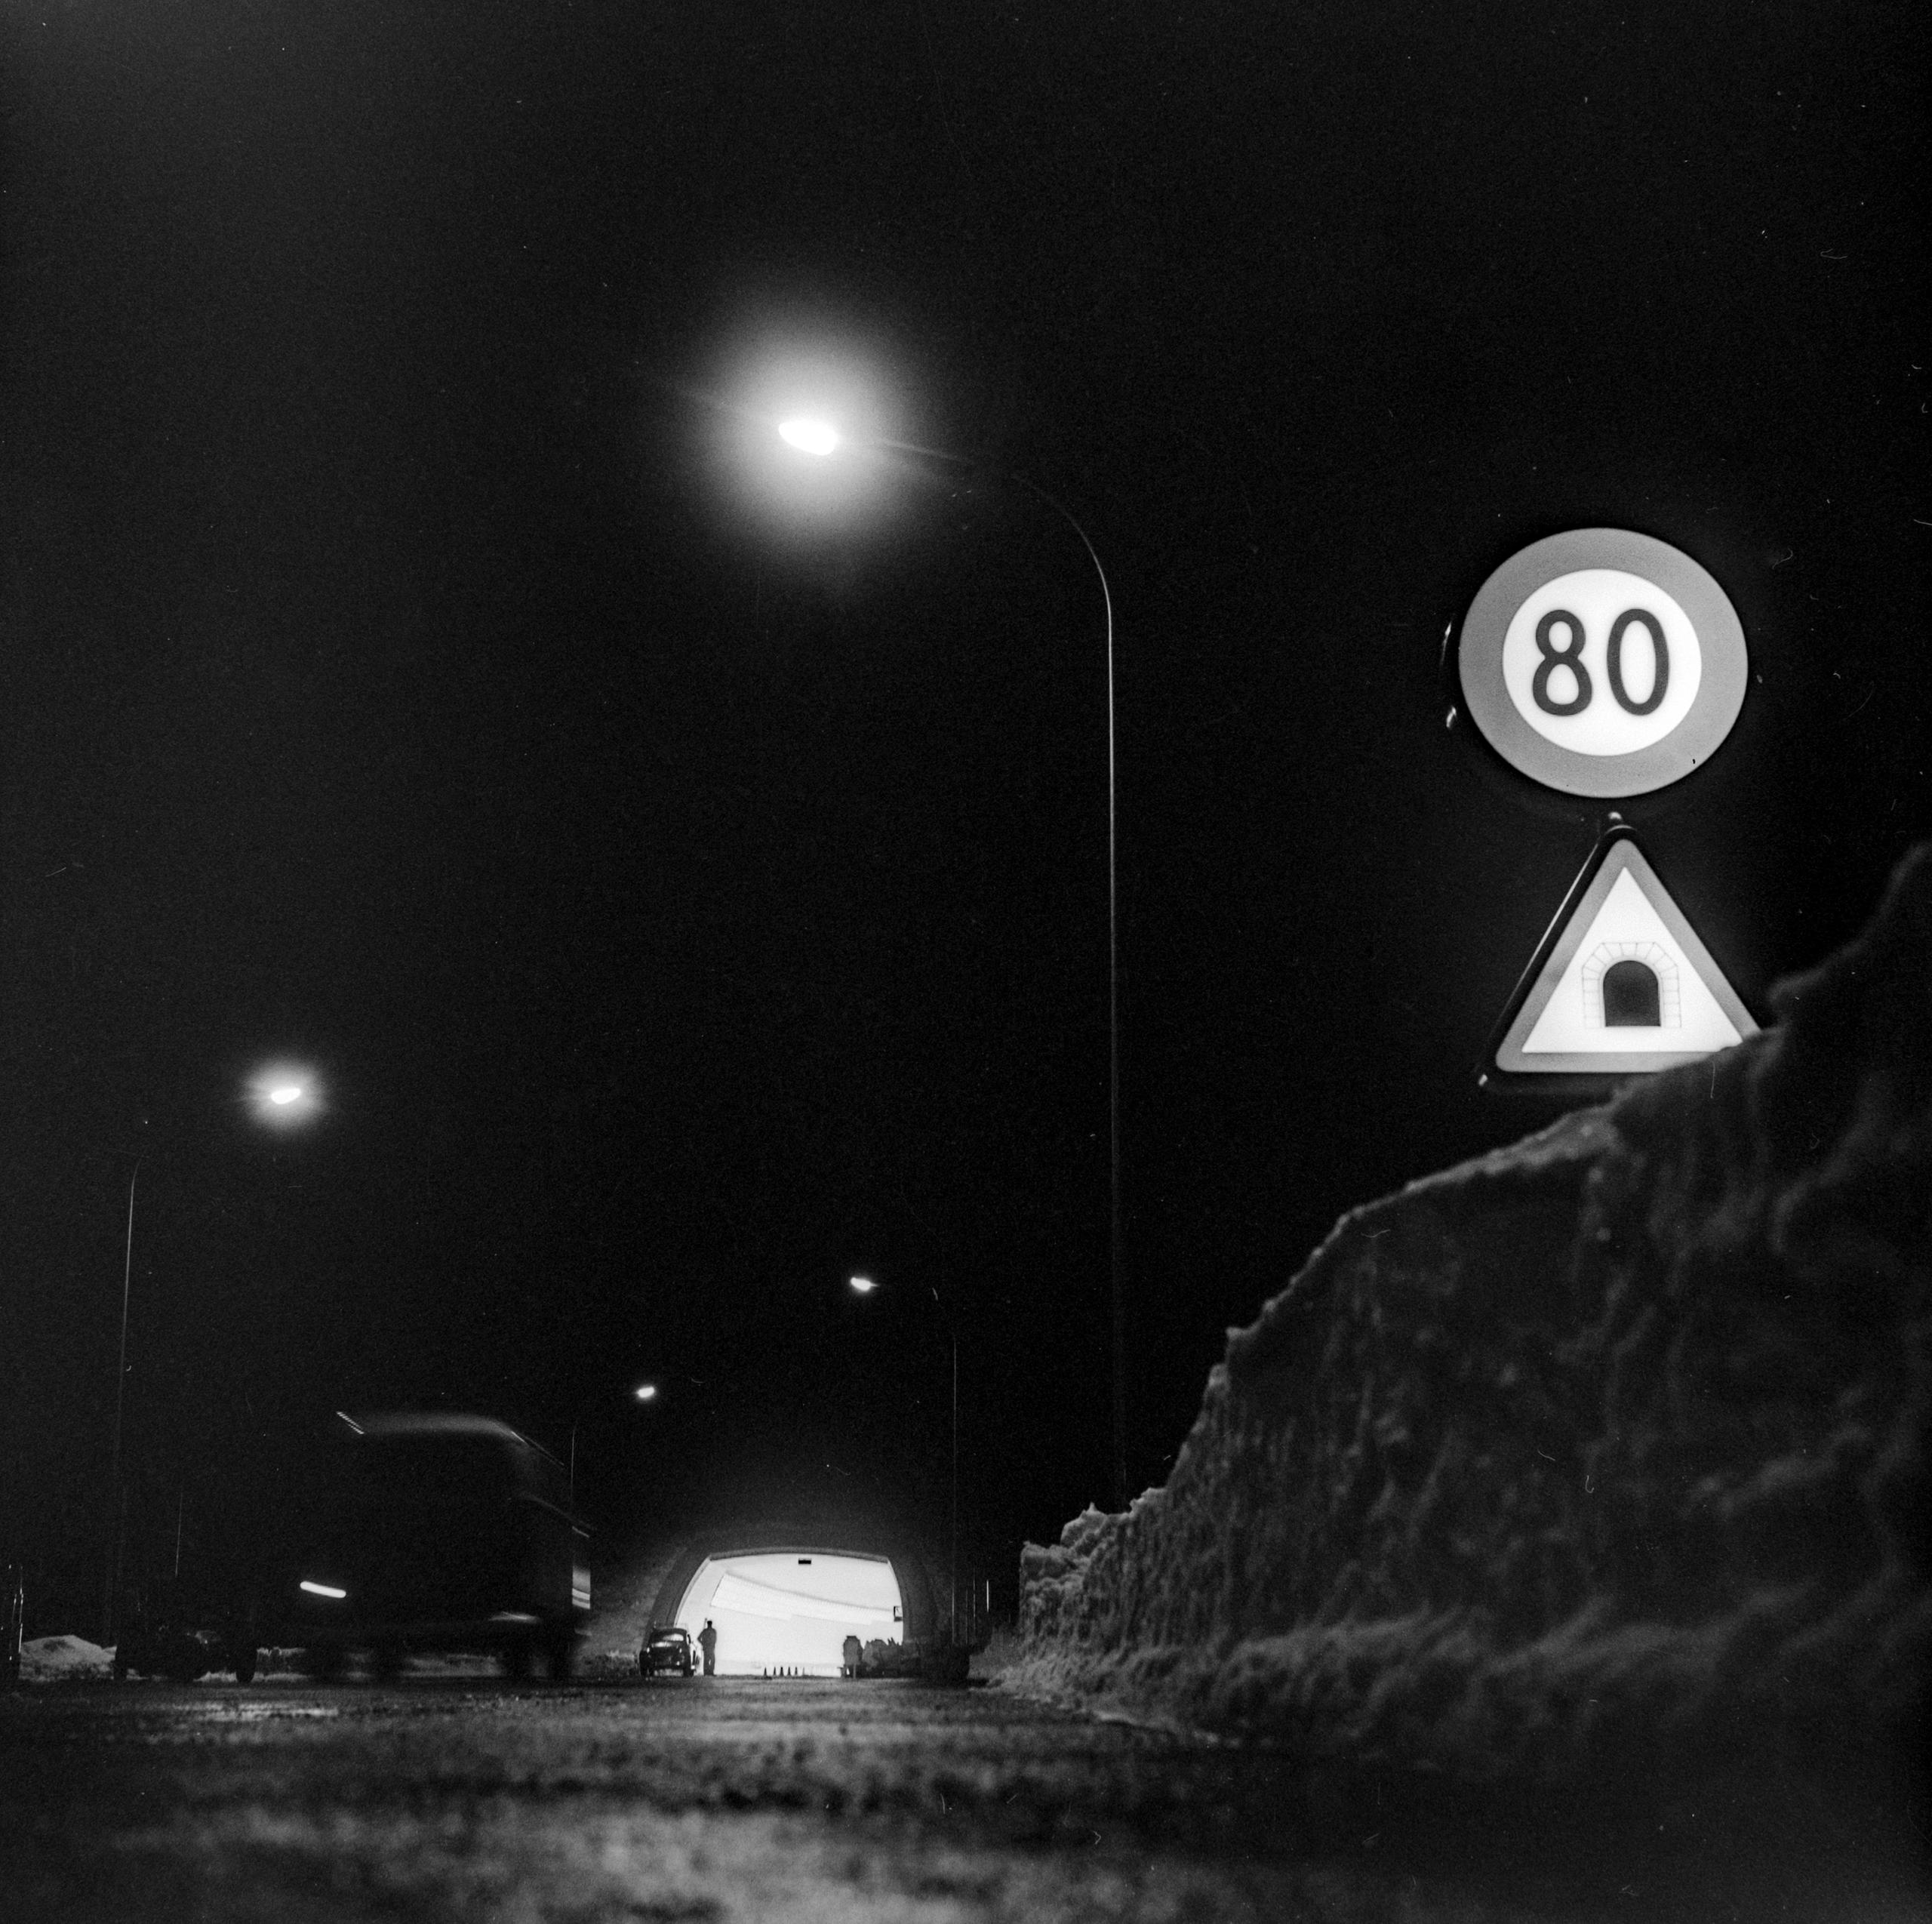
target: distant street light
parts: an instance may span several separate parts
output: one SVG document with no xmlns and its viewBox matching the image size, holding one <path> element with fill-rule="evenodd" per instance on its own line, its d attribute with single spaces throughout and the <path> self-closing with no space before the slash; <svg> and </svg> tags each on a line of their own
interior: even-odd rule
<svg viewBox="0 0 1932 1924">
<path fill-rule="evenodd" d="M 1109 1083 L 1110 1374 L 1112 1485 L 1116 1508 L 1124 1508 L 1128 1500 L 1120 1171 L 1117 792 L 1113 617 L 1110 589 L 1097 549 L 1084 527 L 1063 503 L 1023 474 L 997 470 L 1052 508 L 1075 533 L 1094 569 L 1103 597 L 1105 623 L 1107 758 L 1107 854 L 1109 1080 Z M 818 414 L 799 414 L 774 423 L 778 434 L 788 445 L 809 455 L 826 458 L 841 448 L 912 454 L 958 467 L 988 472 L 971 458 L 896 440 L 848 439 Z M 852 1285 L 863 1293 L 859 1278 Z"/>
<path fill-rule="evenodd" d="M 952 1644 L 958 1645 L 958 1342 L 957 1332 L 936 1288 L 929 1285 L 929 1292 L 946 1331 L 950 1347 L 951 1377 L 950 1633 Z M 855 1275 L 850 1279 L 850 1286 L 861 1296 L 872 1294 L 878 1286 L 873 1278 Z"/>
<path fill-rule="evenodd" d="M 574 1467 L 579 1430 L 582 1426 L 580 1421 L 571 1424 L 568 1446 L 568 1470 L 571 1504 L 574 1506 Z M 631 1399 L 637 1403 L 648 1403 L 655 1400 L 658 1394 L 657 1387 L 654 1383 L 647 1382 L 636 1385 L 631 1392 Z"/>
<path fill-rule="evenodd" d="M 101 1637 L 104 1646 L 114 1643 L 115 1603 L 120 1585 L 125 1545 L 125 1498 L 121 1478 L 135 1194 L 141 1159 L 137 1156 L 130 1177 L 124 1248 L 123 1293 L 121 1308 L 110 1488 L 113 1519 L 103 1584 Z M 321 1105 L 314 1074 L 284 1064 L 264 1067 L 250 1081 L 248 1094 L 257 1119 L 279 1128 L 306 1122 L 320 1112 Z"/>
</svg>

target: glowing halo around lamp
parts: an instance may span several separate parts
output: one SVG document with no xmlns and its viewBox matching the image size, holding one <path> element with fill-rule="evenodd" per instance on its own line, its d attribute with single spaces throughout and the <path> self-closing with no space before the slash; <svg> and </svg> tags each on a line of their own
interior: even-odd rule
<svg viewBox="0 0 1932 1924">
<path fill-rule="evenodd" d="M 910 358 L 860 315 L 832 312 L 812 303 L 768 300 L 728 328 L 689 391 L 705 405 L 709 473 L 724 517 L 757 525 L 761 539 L 813 553 L 831 543 L 842 556 L 854 539 L 888 534 L 915 510 L 920 497 L 898 471 L 898 444 L 914 439 L 905 395 L 932 389 Z"/>
<path fill-rule="evenodd" d="M 251 1078 L 247 1086 L 247 1099 L 256 1119 L 272 1128 L 285 1128 L 299 1125 L 319 1114 L 324 1107 L 318 1079 L 312 1070 L 297 1064 L 279 1062 L 264 1066 Z"/>
<path fill-rule="evenodd" d="M 829 456 L 839 447 L 841 438 L 832 426 L 822 420 L 803 416 L 779 423 L 777 433 L 788 444 L 806 453 L 819 457 Z"/>
</svg>

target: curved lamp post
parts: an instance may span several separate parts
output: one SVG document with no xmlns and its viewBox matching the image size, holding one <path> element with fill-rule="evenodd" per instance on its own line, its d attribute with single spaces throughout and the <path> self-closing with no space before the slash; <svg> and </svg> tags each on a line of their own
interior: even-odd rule
<svg viewBox="0 0 1932 1924">
<path fill-rule="evenodd" d="M 1102 595 L 1105 620 L 1106 715 L 1107 741 L 1107 892 L 1108 895 L 1110 1388 L 1112 1485 L 1116 1508 L 1124 1508 L 1128 1500 L 1120 1168 L 1117 789 L 1114 625 L 1110 588 L 1097 549 L 1084 528 L 1064 503 L 1025 476 L 1009 470 L 992 470 L 1023 488 L 1056 512 L 1074 531 L 1093 565 Z M 847 439 L 832 420 L 820 416 L 801 414 L 775 423 L 777 433 L 789 446 L 808 457 L 826 460 L 846 447 L 911 454 L 962 469 L 986 472 L 983 464 L 966 457 L 888 439 Z"/>
</svg>

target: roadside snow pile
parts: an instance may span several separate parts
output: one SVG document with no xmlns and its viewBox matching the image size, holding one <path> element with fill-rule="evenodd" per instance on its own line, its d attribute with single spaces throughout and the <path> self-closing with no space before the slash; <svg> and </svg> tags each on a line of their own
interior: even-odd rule
<svg viewBox="0 0 1932 1924">
<path fill-rule="evenodd" d="M 114 1652 L 74 1635 L 64 1634 L 29 1639 L 21 1645 L 21 1681 L 39 1682 L 109 1676 Z"/>
<path fill-rule="evenodd" d="M 1091 1510 L 1023 1557 L 1021 1687 L 1097 1694 L 1201 1726 L 1289 1741 L 1310 1759 L 1556 1781 L 1669 1753 L 1676 1760 L 1765 1742 L 1883 1748 L 1900 1741 L 1924 1709 L 1932 1625 L 1927 1445 L 1932 1409 L 1932 846 L 1903 864 L 1874 924 L 1847 950 L 1773 992 L 1780 1027 L 1706 1063 L 1649 1079 L 1614 1101 L 1352 1214 L 1251 1328 L 1234 1332 L 1170 1481 L 1117 1516 Z"/>
</svg>

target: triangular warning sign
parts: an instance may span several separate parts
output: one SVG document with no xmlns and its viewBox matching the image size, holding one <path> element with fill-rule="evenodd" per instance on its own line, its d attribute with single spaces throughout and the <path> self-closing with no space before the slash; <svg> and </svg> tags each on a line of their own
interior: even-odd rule
<svg viewBox="0 0 1932 1924">
<path fill-rule="evenodd" d="M 1494 1060 L 1506 1075 L 1623 1076 L 1669 1068 L 1706 1056 L 1758 1032 L 1757 1026 L 1629 833 L 1615 832 L 1592 857 L 1520 987 Z"/>
</svg>

